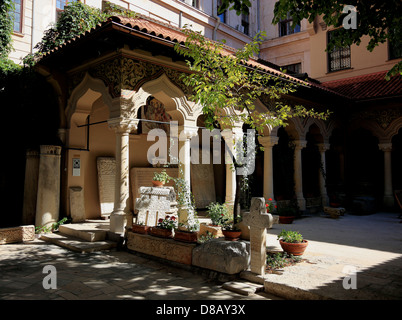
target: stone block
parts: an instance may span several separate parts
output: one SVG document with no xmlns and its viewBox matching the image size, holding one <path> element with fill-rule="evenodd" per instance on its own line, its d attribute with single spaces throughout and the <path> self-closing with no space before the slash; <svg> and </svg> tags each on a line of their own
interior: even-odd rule
<svg viewBox="0 0 402 320">
<path fill-rule="evenodd" d="M 0 244 L 15 243 L 23 242 L 28 241 L 33 241 L 35 238 L 35 226 L 33 225 L 26 225 L 28 226 L 23 226 L 8 228 L 1 228 L 0 231 Z"/>
<path fill-rule="evenodd" d="M 330 215 L 332 219 L 333 218 L 337 218 L 342 215 L 343 216 L 346 211 L 346 209 L 341 207 L 337 208 L 329 207 L 325 206 L 324 208 L 324 212 Z"/>
<path fill-rule="evenodd" d="M 130 250 L 161 258 L 171 261 L 188 265 L 192 265 L 192 252 L 196 245 L 187 243 L 179 242 L 172 239 L 159 238 L 152 236 L 139 234 L 128 231 L 127 234 L 127 248 Z"/>
<path fill-rule="evenodd" d="M 250 251 L 248 243 L 243 241 L 225 241 L 221 239 L 214 239 L 196 247 L 193 251 L 192 264 L 199 267 L 216 271 L 228 274 L 236 274 L 248 269 L 250 258 L 249 250 Z"/>
<path fill-rule="evenodd" d="M 221 227 L 217 226 L 212 226 L 208 225 L 205 223 L 201 223 L 200 226 L 199 235 L 204 235 L 208 232 L 212 234 L 213 236 L 217 238 L 224 237 L 222 231 Z"/>
</svg>

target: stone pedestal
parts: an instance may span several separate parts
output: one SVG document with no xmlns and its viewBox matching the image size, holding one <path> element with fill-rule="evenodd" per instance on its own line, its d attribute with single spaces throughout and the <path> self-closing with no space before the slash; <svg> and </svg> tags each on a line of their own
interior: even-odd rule
<svg viewBox="0 0 402 320">
<path fill-rule="evenodd" d="M 42 145 L 40 148 L 40 159 L 39 168 L 38 187 L 36 213 L 35 226 L 39 227 L 44 226 L 48 226 L 58 221 L 59 217 L 60 189 L 60 173 L 61 147 L 59 146 Z"/>
</svg>

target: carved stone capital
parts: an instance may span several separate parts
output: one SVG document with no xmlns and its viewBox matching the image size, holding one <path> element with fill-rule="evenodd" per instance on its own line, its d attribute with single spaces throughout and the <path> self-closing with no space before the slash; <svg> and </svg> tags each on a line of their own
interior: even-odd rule
<svg viewBox="0 0 402 320">
<path fill-rule="evenodd" d="M 305 140 L 296 140 L 294 141 L 295 149 L 298 150 L 304 149 L 307 145 L 307 141 Z"/>
<path fill-rule="evenodd" d="M 382 151 L 387 152 L 391 152 L 392 150 L 392 143 L 380 143 L 379 145 L 379 149 Z"/>
<path fill-rule="evenodd" d="M 320 152 L 324 152 L 330 149 L 330 144 L 328 143 L 319 143 L 321 144 L 317 144 L 318 148 Z"/>
<path fill-rule="evenodd" d="M 108 120 L 108 124 L 110 128 L 114 129 L 117 133 L 128 133 L 135 129 L 137 129 L 139 121 L 138 119 L 128 119 L 120 117 L 116 118 L 113 118 Z"/>
<path fill-rule="evenodd" d="M 272 148 L 274 145 L 278 144 L 279 138 L 280 137 L 270 136 L 262 136 L 258 138 L 258 139 L 260 143 L 264 148 L 268 148 L 268 147 Z"/>
</svg>

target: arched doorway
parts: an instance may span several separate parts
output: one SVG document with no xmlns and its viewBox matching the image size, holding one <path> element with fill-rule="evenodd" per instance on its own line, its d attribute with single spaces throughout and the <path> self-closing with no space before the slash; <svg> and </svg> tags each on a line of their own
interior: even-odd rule
<svg viewBox="0 0 402 320">
<path fill-rule="evenodd" d="M 346 165 L 345 170 L 345 182 L 347 186 L 347 195 L 352 199 L 356 197 L 374 197 L 380 204 L 382 201 L 384 186 L 384 159 L 383 152 L 379 150 L 378 139 L 368 129 L 360 128 L 352 132 L 348 137 L 346 146 L 347 150 L 345 161 Z"/>
<path fill-rule="evenodd" d="M 295 197 L 294 174 L 294 147 L 292 143 L 292 138 L 283 127 L 278 129 L 278 144 L 273 147 L 273 153 L 274 193 L 276 201 L 290 200 Z"/>
</svg>

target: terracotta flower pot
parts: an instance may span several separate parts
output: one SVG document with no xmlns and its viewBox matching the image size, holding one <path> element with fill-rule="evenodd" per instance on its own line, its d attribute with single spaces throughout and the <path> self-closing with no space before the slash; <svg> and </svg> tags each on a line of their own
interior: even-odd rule
<svg viewBox="0 0 402 320">
<path fill-rule="evenodd" d="M 279 240 L 281 246 L 283 250 L 289 254 L 295 255 L 296 256 L 303 255 L 303 254 L 307 247 L 308 243 L 308 241 L 306 240 L 304 240 L 300 243 L 292 243 L 284 242 L 281 240 Z"/>
<path fill-rule="evenodd" d="M 175 240 L 184 242 L 193 243 L 197 242 L 198 238 L 198 232 L 194 232 L 179 230 L 175 230 L 174 238 Z"/>
<path fill-rule="evenodd" d="M 172 230 L 168 229 L 164 229 L 156 227 L 151 227 L 149 230 L 149 234 L 153 236 L 164 238 L 171 238 L 172 236 Z"/>
<path fill-rule="evenodd" d="M 291 224 L 293 221 L 295 217 L 293 216 L 279 216 L 279 223 L 284 224 Z"/>
<path fill-rule="evenodd" d="M 230 241 L 237 241 L 241 235 L 241 231 L 226 230 L 222 230 L 223 235 L 225 236 L 225 240 Z"/>
<path fill-rule="evenodd" d="M 133 224 L 132 229 L 133 232 L 141 234 L 148 234 L 150 227 L 151 226 L 141 225 Z"/>
<path fill-rule="evenodd" d="M 164 182 L 162 181 L 158 181 L 152 180 L 152 182 L 153 186 L 157 187 L 161 187 L 164 186 Z"/>
</svg>

